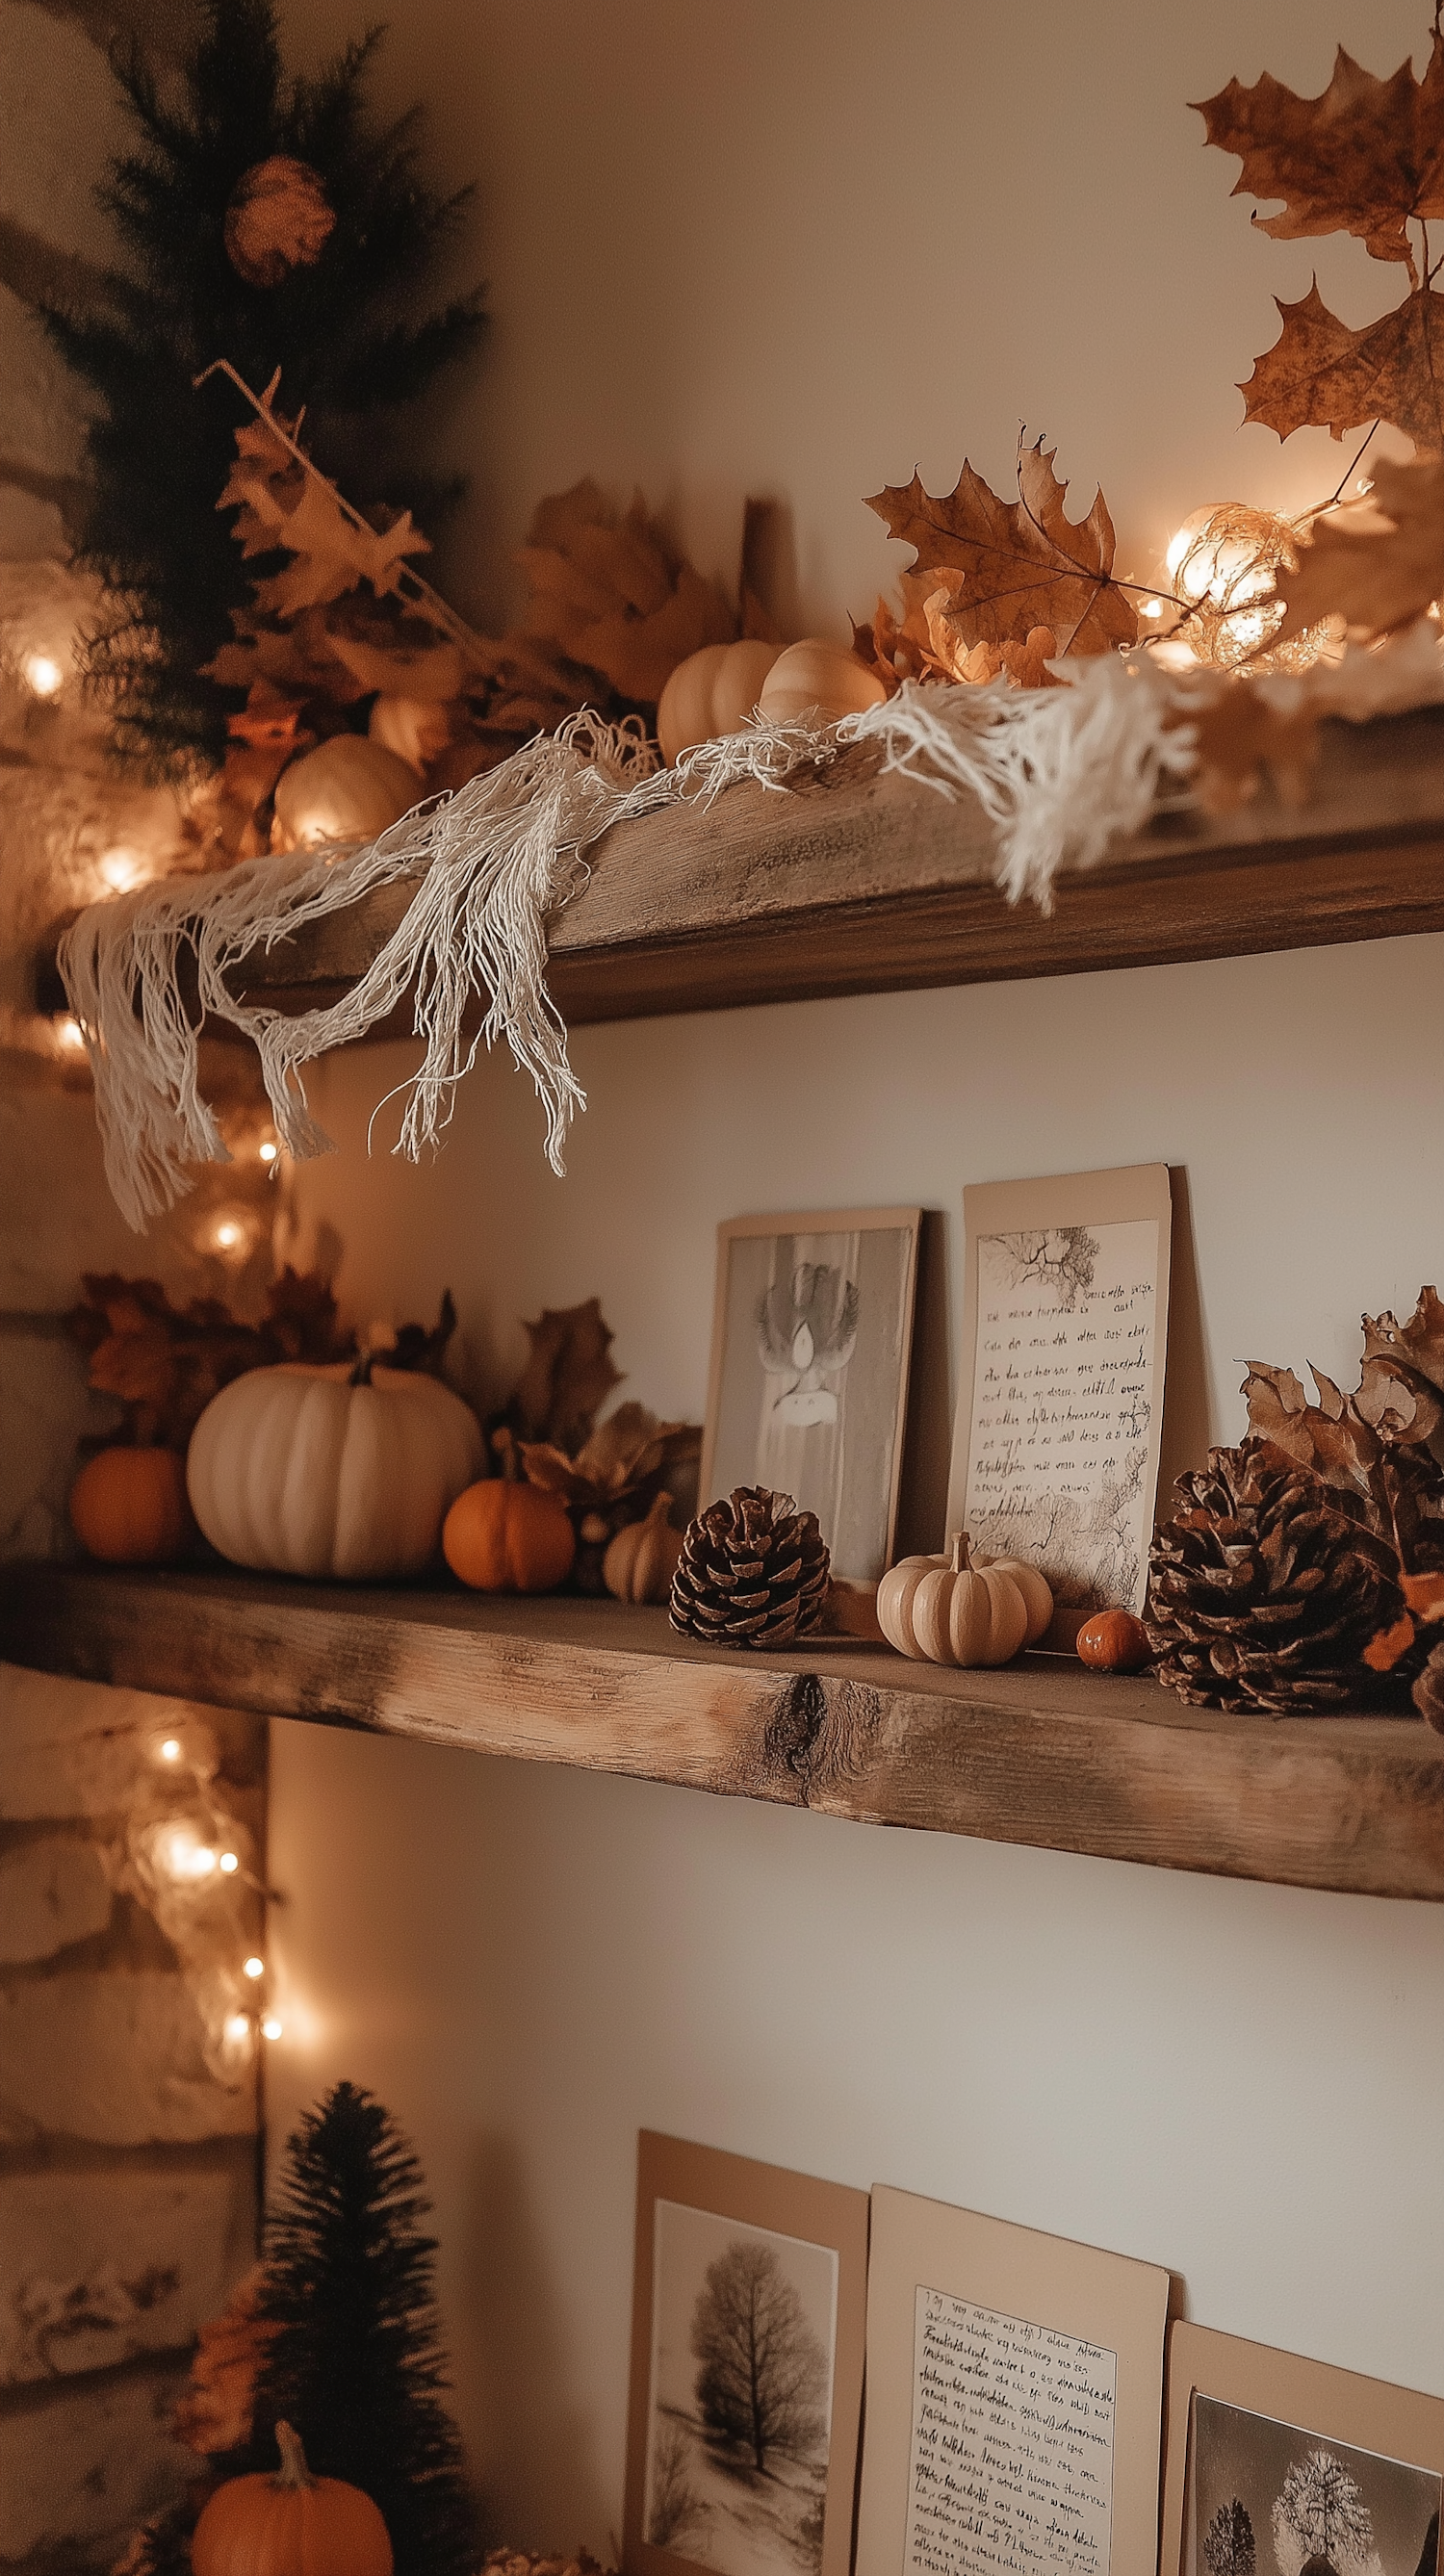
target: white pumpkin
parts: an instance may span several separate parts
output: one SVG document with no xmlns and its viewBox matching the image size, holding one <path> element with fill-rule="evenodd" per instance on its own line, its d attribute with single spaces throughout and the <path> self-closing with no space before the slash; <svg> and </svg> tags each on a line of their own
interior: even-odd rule
<svg viewBox="0 0 1444 2576">
<path fill-rule="evenodd" d="M 812 638 L 788 647 L 774 662 L 763 684 L 758 702 L 761 715 L 771 722 L 784 722 L 816 714 L 833 723 L 848 713 L 861 711 L 884 700 L 888 693 L 882 680 L 864 666 L 854 653 L 825 639 Z"/>
<path fill-rule="evenodd" d="M 381 742 L 345 732 L 332 737 L 294 761 L 283 772 L 274 791 L 271 847 L 279 852 L 334 843 L 364 842 L 377 837 L 405 814 L 418 799 L 418 779 L 409 764 Z"/>
<path fill-rule="evenodd" d="M 420 1572 L 436 1554 L 443 1518 L 455 1498 L 485 1471 L 481 1429 L 468 1405 L 432 1376 L 363 1362 L 323 1367 L 292 1363 L 251 1371 L 223 1388 L 202 1413 L 190 1440 L 186 1475 L 191 1507 L 207 1540 L 230 1561 L 256 1569 L 344 1579 L 393 1578 Z"/>
<path fill-rule="evenodd" d="M 784 649 L 779 645 L 750 638 L 729 645 L 715 644 L 698 649 L 675 668 L 664 686 L 657 714 L 657 738 L 664 759 L 670 766 L 685 748 L 739 731 L 755 709 L 765 680 Z"/>
<path fill-rule="evenodd" d="M 958 1667 L 997 1667 L 1041 1635 L 1053 1612 L 1052 1592 L 1038 1570 L 1017 1560 L 971 1561 L 966 1533 L 957 1533 L 948 1555 L 906 1558 L 882 1577 L 878 1587 L 877 1615 L 886 1638 L 901 1654 Z"/>
</svg>

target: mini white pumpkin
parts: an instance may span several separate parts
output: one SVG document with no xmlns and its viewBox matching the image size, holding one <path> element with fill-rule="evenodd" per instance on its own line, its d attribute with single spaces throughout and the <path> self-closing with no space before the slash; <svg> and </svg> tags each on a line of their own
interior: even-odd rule
<svg viewBox="0 0 1444 2576">
<path fill-rule="evenodd" d="M 765 680 L 783 650 L 780 645 L 750 638 L 729 645 L 715 644 L 700 648 L 677 666 L 666 683 L 658 706 L 657 739 L 665 761 L 671 765 L 683 749 L 739 731 L 754 711 Z"/>
<path fill-rule="evenodd" d="M 332 737 L 291 763 L 282 774 L 274 791 L 271 847 L 279 852 L 334 843 L 364 842 L 377 837 L 405 814 L 418 799 L 418 778 L 407 762 L 379 741 L 345 732 Z"/>
<path fill-rule="evenodd" d="M 786 722 L 817 713 L 830 722 L 882 702 L 888 694 L 884 681 L 864 666 L 854 653 L 826 639 L 810 638 L 788 647 L 774 662 L 762 687 L 758 703 L 761 715 L 771 722 Z"/>
<path fill-rule="evenodd" d="M 882 1577 L 878 1587 L 877 1616 L 888 1642 L 910 1658 L 963 1667 L 1001 1665 L 1042 1634 L 1052 1615 L 1051 1589 L 1036 1569 L 1017 1560 L 971 1562 L 966 1533 L 954 1535 L 949 1555 L 906 1558 Z"/>
<path fill-rule="evenodd" d="M 418 1573 L 434 1558 L 446 1510 L 484 1471 L 485 1451 L 477 1419 L 463 1401 L 429 1374 L 383 1368 L 366 1360 L 329 1366 L 289 1363 L 249 1372 L 223 1388 L 202 1413 L 190 1440 L 186 1481 L 195 1518 L 213 1547 L 238 1565 L 318 1578 L 385 1579 Z"/>
</svg>

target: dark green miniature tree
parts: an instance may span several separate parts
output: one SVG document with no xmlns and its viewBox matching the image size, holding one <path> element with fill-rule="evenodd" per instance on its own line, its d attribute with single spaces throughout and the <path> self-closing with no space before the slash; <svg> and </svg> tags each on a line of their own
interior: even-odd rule
<svg viewBox="0 0 1444 2576">
<path fill-rule="evenodd" d="M 417 113 L 378 126 L 366 117 L 363 90 L 382 30 L 351 44 L 313 80 L 285 75 L 272 0 L 207 0 L 206 23 L 174 105 L 138 52 L 114 65 L 137 130 L 136 148 L 113 164 L 100 198 L 120 232 L 125 261 L 106 277 L 104 305 L 86 313 L 46 311 L 50 335 L 99 400 L 87 440 L 93 497 L 80 556 L 105 582 L 115 610 L 86 647 L 88 677 L 109 694 L 115 747 L 160 772 L 221 751 L 236 696 L 200 674 L 231 633 L 229 611 L 248 600 L 251 575 L 216 504 L 230 468 L 241 397 L 220 377 L 196 393 L 192 380 L 216 359 L 227 358 L 259 393 L 280 369 L 279 404 L 293 418 L 304 404 L 312 453 L 363 508 L 382 498 L 434 512 L 442 496 L 403 471 L 393 443 L 357 428 L 411 401 L 476 340 L 484 322 L 479 291 L 427 311 L 427 281 L 471 194 L 435 195 L 418 174 Z M 295 257 L 238 263 L 233 225 L 248 177 L 276 158 L 300 167 L 318 233 Z"/>
</svg>

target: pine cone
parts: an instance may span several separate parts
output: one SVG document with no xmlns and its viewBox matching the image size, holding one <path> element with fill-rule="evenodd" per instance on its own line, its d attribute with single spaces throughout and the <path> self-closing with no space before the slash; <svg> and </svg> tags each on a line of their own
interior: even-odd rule
<svg viewBox="0 0 1444 2576">
<path fill-rule="evenodd" d="M 1414 1683 L 1412 1693 L 1413 1707 L 1438 1731 L 1444 1734 L 1444 1644 L 1434 1648 L 1422 1672 Z"/>
<path fill-rule="evenodd" d="M 1191 1704 L 1242 1712 L 1299 1713 L 1399 1697 L 1400 1683 L 1372 1673 L 1362 1660 L 1364 1645 L 1403 1612 L 1396 1554 L 1358 1517 L 1363 1508 L 1266 1441 L 1251 1439 L 1238 1449 L 1211 1449 L 1208 1470 L 1185 1473 L 1174 1488 L 1179 1507 L 1152 1542 L 1146 1622 L 1162 1682 Z"/>
<path fill-rule="evenodd" d="M 670 1595 L 669 1614 L 673 1628 L 715 1642 L 753 1646 L 782 1645 L 819 1627 L 829 1581 L 829 1554 L 814 1513 L 797 1511 L 791 1496 L 745 1486 L 701 1513 L 688 1527 Z"/>
</svg>

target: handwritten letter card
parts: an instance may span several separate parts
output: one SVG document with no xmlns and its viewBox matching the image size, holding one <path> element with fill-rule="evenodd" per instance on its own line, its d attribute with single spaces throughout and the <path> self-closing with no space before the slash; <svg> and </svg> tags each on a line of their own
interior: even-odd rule
<svg viewBox="0 0 1444 2576">
<path fill-rule="evenodd" d="M 1117 2355 L 1057 2330 L 989 2310 L 921 2285 L 916 2290 L 912 2447 L 905 2562 L 906 2576 L 1076 2576 L 1109 2576 Z"/>
</svg>

